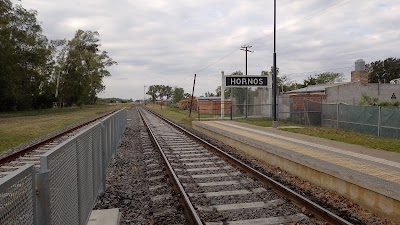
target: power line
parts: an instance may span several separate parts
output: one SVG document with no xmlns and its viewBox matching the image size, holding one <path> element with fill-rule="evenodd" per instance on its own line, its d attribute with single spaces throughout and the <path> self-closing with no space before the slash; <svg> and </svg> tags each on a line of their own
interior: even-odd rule
<svg viewBox="0 0 400 225">
<path fill-rule="evenodd" d="M 242 46 L 241 46 L 240 50 L 246 51 L 245 52 L 246 57 L 245 60 L 245 75 L 247 75 L 247 52 L 255 52 L 248 49 L 249 48 L 253 47 L 249 45 L 244 45 Z"/>
<path fill-rule="evenodd" d="M 293 23 L 277 29 L 279 31 L 283 31 L 288 29 L 294 26 L 310 20 L 316 18 L 314 17 L 320 16 L 330 11 L 333 11 L 340 7 L 341 7 L 350 2 L 352 0 L 342 0 L 326 8 L 318 10 L 310 15 L 303 18 Z M 214 65 L 225 58 L 231 55 L 241 49 L 235 49 L 226 55 L 222 57 L 202 68 L 196 71 L 196 73 L 198 73 Z M 273 35 L 273 32 L 268 33 L 270 34 L 264 35 L 249 42 L 247 45 L 257 42 L 257 41 L 270 36 Z"/>
<path fill-rule="evenodd" d="M 290 73 L 280 74 L 278 75 L 295 75 L 310 74 L 314 74 L 323 72 L 327 72 L 336 70 L 347 69 L 354 68 L 354 66 L 346 66 L 348 67 L 343 67 L 330 69 L 322 70 L 315 71 L 303 72 Z"/>
</svg>

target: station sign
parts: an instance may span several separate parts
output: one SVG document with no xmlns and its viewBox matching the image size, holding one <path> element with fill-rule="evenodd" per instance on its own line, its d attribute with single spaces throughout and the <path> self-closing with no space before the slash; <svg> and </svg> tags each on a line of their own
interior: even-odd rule
<svg viewBox="0 0 400 225">
<path fill-rule="evenodd" d="M 261 87 L 267 87 L 267 76 L 237 76 L 232 75 L 228 76 L 225 76 L 225 82 L 226 80 L 225 86 L 228 87 L 254 87 L 252 86 Z"/>
</svg>

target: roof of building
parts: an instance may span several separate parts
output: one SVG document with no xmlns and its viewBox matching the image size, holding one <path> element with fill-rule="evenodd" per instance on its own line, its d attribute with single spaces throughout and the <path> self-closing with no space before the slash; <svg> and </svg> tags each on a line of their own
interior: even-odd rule
<svg viewBox="0 0 400 225">
<path fill-rule="evenodd" d="M 336 83 L 326 84 L 316 85 L 312 85 L 302 88 L 294 90 L 285 93 L 288 94 L 306 93 L 324 92 L 327 88 L 341 85 L 348 84 L 348 82 L 344 83 Z"/>
</svg>

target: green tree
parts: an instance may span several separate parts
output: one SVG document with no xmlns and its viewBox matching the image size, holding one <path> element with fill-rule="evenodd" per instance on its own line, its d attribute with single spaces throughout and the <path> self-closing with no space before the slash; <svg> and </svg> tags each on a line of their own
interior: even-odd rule
<svg viewBox="0 0 400 225">
<path fill-rule="evenodd" d="M 150 85 L 147 92 L 146 93 L 146 94 L 151 96 L 150 99 L 153 103 L 157 100 L 158 94 L 158 90 L 159 92 L 160 86 L 158 85 Z"/>
<path fill-rule="evenodd" d="M 150 85 L 148 91 L 146 94 L 150 95 L 153 102 L 158 99 L 162 101 L 165 96 L 168 99 L 170 99 L 173 94 L 172 87 L 163 85 Z"/>
<path fill-rule="evenodd" d="M 323 72 L 325 73 L 322 73 L 315 75 L 317 85 L 318 84 L 324 84 L 336 82 L 342 82 L 344 78 L 342 73 L 327 72 Z"/>
<path fill-rule="evenodd" d="M 317 75 L 311 75 L 303 81 L 303 87 L 306 87 L 310 85 L 326 84 L 336 82 L 341 82 L 345 79 L 344 78 L 342 73 L 324 72 L 326 73 L 315 74 Z"/>
<path fill-rule="evenodd" d="M 43 90 L 43 85 L 47 78 L 46 70 L 48 57 L 51 53 L 47 47 L 48 43 L 47 38 L 42 34 L 42 30 L 36 18 L 37 12 L 33 10 L 27 10 L 19 5 L 13 6 L 10 0 L 2 0 L 0 3 L 0 88 L 0 111 L 29 109 L 35 107 L 35 103 L 44 95 Z"/>
<path fill-rule="evenodd" d="M 68 105 L 77 104 L 94 104 L 97 99 L 97 94 L 103 91 L 105 87 L 103 84 L 103 78 L 111 75 L 109 71 L 105 68 L 118 64 L 111 59 L 106 51 L 101 52 L 98 48 L 100 47 L 99 33 L 96 31 L 88 31 L 78 30 L 75 34 L 74 38 L 68 42 L 65 50 L 66 54 L 65 61 L 61 63 L 62 65 L 63 74 L 60 78 L 60 99 Z"/>
<path fill-rule="evenodd" d="M 232 88 L 231 92 L 232 96 L 236 99 L 237 108 L 240 114 L 243 114 L 244 112 L 244 105 L 246 97 L 246 89 L 248 88 Z M 232 73 L 231 75 L 237 75 L 239 76 L 244 74 L 239 70 Z"/>
<path fill-rule="evenodd" d="M 384 60 L 379 60 L 366 65 L 366 67 L 368 71 L 368 79 L 370 83 L 388 83 L 392 80 L 395 79 L 400 78 L 400 59 L 391 57 Z"/>
<path fill-rule="evenodd" d="M 224 94 L 224 98 L 226 99 L 230 98 L 231 94 L 231 88 L 225 88 Z M 216 92 L 216 96 L 219 97 L 221 97 L 221 86 L 218 86 L 215 91 Z"/>
<path fill-rule="evenodd" d="M 216 95 L 214 93 L 210 93 L 208 90 L 205 94 L 205 97 L 213 97 Z"/>
<path fill-rule="evenodd" d="M 183 88 L 175 87 L 174 87 L 172 95 L 173 102 L 176 103 L 180 101 L 184 98 L 184 90 Z"/>
<path fill-rule="evenodd" d="M 317 84 L 316 82 L 316 78 L 314 76 L 310 75 L 308 78 L 304 79 L 303 84 L 304 85 L 301 87 L 306 87 L 311 85 L 315 85 Z"/>
<path fill-rule="evenodd" d="M 160 85 L 159 95 L 160 99 L 163 99 L 163 97 L 166 97 L 166 99 L 170 99 L 173 93 L 172 88 L 173 87 L 162 85 Z"/>
</svg>

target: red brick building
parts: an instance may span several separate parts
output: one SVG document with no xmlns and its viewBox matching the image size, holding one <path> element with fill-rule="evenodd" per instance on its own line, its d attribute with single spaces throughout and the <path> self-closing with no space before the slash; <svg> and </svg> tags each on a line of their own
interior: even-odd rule
<svg viewBox="0 0 400 225">
<path fill-rule="evenodd" d="M 199 110 L 200 115 L 201 114 L 220 114 L 221 112 L 221 98 L 219 97 L 193 97 L 193 103 L 192 110 Z M 178 107 L 181 109 L 190 109 L 191 100 L 191 96 L 190 98 L 182 100 L 178 103 Z M 225 114 L 229 114 L 230 112 L 231 102 L 230 100 L 226 100 L 224 104 L 224 110 Z"/>
</svg>

